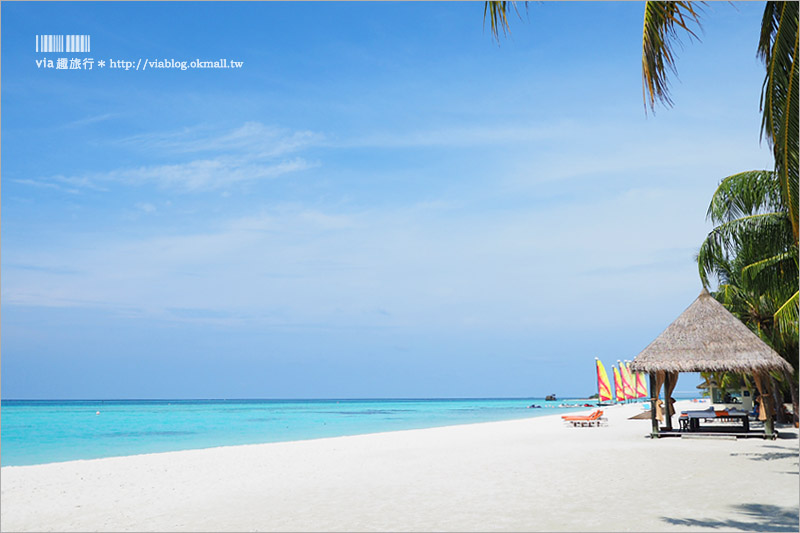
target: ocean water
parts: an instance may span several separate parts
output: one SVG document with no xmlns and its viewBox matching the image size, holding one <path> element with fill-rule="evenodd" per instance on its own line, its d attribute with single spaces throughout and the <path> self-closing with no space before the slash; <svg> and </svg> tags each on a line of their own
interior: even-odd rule
<svg viewBox="0 0 800 533">
<path fill-rule="evenodd" d="M 586 401 L 571 400 L 547 401 L 535 398 L 519 399 L 297 400 L 89 400 L 85 401 L 3 400 L 0 406 L 0 466 L 15 466 L 235 445 L 288 441 L 524 418 L 575 411 Z M 563 402 L 577 407 L 554 408 Z M 533 404 L 542 405 L 541 409 L 526 408 Z"/>
</svg>

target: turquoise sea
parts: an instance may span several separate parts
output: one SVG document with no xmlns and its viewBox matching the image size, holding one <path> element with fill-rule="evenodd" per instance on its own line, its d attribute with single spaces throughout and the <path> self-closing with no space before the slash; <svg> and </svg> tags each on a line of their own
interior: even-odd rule
<svg viewBox="0 0 800 533">
<path fill-rule="evenodd" d="M 547 401 L 535 398 L 516 399 L 414 399 L 366 400 L 89 400 L 83 401 L 3 400 L 0 409 L 0 466 L 14 466 L 223 446 L 288 441 L 534 417 L 574 411 L 587 400 Z M 565 403 L 576 407 L 556 407 Z M 543 408 L 527 408 L 535 403 Z"/>
</svg>

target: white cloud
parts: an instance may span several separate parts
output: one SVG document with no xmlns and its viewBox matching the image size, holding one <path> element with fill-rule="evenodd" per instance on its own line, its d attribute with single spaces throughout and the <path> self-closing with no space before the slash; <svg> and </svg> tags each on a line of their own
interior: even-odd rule
<svg viewBox="0 0 800 533">
<path fill-rule="evenodd" d="M 325 139 L 321 134 L 309 131 L 294 131 L 268 126 L 258 122 L 246 122 L 241 126 L 228 131 L 219 131 L 199 126 L 175 131 L 151 133 L 133 136 L 117 141 L 124 146 L 129 146 L 150 153 L 154 151 L 161 153 L 174 154 L 203 152 L 208 153 L 226 153 L 247 154 L 247 158 L 258 158 L 275 157 L 296 151 L 314 144 L 318 144 Z"/>
<path fill-rule="evenodd" d="M 136 203 L 134 207 L 137 209 L 146 213 L 152 213 L 156 211 L 157 210 L 156 206 L 151 203 Z"/>
<path fill-rule="evenodd" d="M 63 126 L 65 128 L 74 128 L 106 121 L 119 116 L 119 114 L 111 113 L 105 113 L 103 114 L 95 115 L 76 120 L 68 123 Z"/>
<path fill-rule="evenodd" d="M 592 321 L 595 325 L 641 320 L 640 315 L 619 316 L 621 301 L 634 307 L 652 305 L 652 299 L 680 299 L 700 288 L 691 254 L 707 230 L 700 210 L 695 217 L 682 217 L 685 200 L 679 190 L 648 190 L 614 195 L 589 205 L 575 204 L 480 213 L 456 207 L 444 210 L 408 207 L 331 212 L 299 206 L 280 206 L 218 224 L 214 231 L 119 242 L 117 235 L 104 242 L 65 245 L 46 254 L 17 254 L 17 259 L 38 269 L 7 269 L 4 301 L 12 304 L 43 305 L 94 305 L 97 301 L 127 311 L 131 309 L 165 319 L 216 321 L 222 324 L 249 322 L 265 325 L 344 325 L 493 328 L 497 329 L 564 328 L 572 322 Z M 199 310 L 174 317 L 168 309 Z M 215 317 L 199 311 L 211 309 L 221 314 Z M 69 275 L 52 274 L 54 268 L 73 273 Z"/>
<path fill-rule="evenodd" d="M 29 179 L 14 179 L 13 182 L 37 188 L 60 190 L 58 191 L 66 192 L 70 194 L 78 194 L 80 190 L 70 187 L 66 187 L 49 181 Z"/>
<path fill-rule="evenodd" d="M 225 132 L 206 131 L 200 128 L 187 129 L 174 132 L 150 134 L 127 138 L 120 143 L 155 152 L 180 161 L 167 164 L 155 164 L 115 169 L 104 172 L 73 176 L 57 175 L 39 179 L 15 180 L 21 184 L 76 193 L 83 189 L 106 191 L 111 184 L 118 183 L 129 185 L 150 185 L 177 192 L 199 192 L 223 189 L 240 184 L 272 179 L 319 165 L 300 157 L 286 159 L 286 155 L 306 147 L 320 140 L 322 136 L 306 131 L 293 132 L 268 127 L 259 123 L 249 122 L 236 129 Z M 203 152 L 204 158 L 187 158 L 187 154 Z"/>
<path fill-rule="evenodd" d="M 312 168 L 314 164 L 299 158 L 272 164 L 259 163 L 247 158 L 218 157 L 220 158 L 197 160 L 179 164 L 147 166 L 115 171 L 94 178 L 100 181 L 113 181 L 133 185 L 154 184 L 160 188 L 186 192 L 194 192 L 221 189 L 238 184 L 276 178 L 290 173 Z"/>
<path fill-rule="evenodd" d="M 327 140 L 324 144 L 335 147 L 358 148 L 401 148 L 424 147 L 465 147 L 520 143 L 531 143 L 569 138 L 573 134 L 574 122 L 565 120 L 557 123 L 539 124 L 513 127 L 490 125 L 438 128 L 401 132 L 377 131 L 360 137 Z"/>
</svg>

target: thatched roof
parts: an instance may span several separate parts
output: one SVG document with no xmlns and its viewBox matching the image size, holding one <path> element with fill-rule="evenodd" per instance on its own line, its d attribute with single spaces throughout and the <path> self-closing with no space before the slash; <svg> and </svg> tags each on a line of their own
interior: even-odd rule
<svg viewBox="0 0 800 533">
<path fill-rule="evenodd" d="M 752 332 L 704 289 L 693 303 L 631 362 L 631 371 L 648 373 L 661 371 L 672 372 L 728 371 L 749 373 L 784 369 L 791 372 L 792 366 Z"/>
<path fill-rule="evenodd" d="M 709 381 L 711 382 L 703 382 L 696 386 L 697 389 L 699 389 L 703 390 L 708 389 L 711 387 L 718 388 L 718 384 L 713 380 Z"/>
</svg>

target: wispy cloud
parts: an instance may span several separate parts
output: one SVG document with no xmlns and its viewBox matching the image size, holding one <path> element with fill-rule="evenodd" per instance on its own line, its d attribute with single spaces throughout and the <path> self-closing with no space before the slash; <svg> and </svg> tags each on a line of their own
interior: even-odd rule
<svg viewBox="0 0 800 533">
<path fill-rule="evenodd" d="M 119 117 L 119 114 L 113 113 L 105 113 L 103 114 L 95 115 L 80 119 L 67 123 L 62 126 L 64 128 L 76 128 L 92 124 L 103 122 L 115 118 Z"/>
<path fill-rule="evenodd" d="M 296 151 L 314 144 L 318 144 L 324 140 L 323 134 L 307 131 L 294 131 L 268 126 L 258 122 L 248 122 L 237 128 L 226 131 L 219 131 L 201 126 L 186 128 L 174 131 L 150 133 L 128 137 L 120 140 L 118 144 L 145 151 L 172 154 L 178 154 L 204 152 L 211 153 L 228 153 L 245 154 L 252 159 L 275 157 Z"/>
<path fill-rule="evenodd" d="M 16 183 L 42 188 L 47 188 L 75 194 L 84 189 L 106 191 L 114 183 L 133 186 L 152 185 L 162 189 L 178 192 L 198 192 L 224 189 L 235 185 L 271 179 L 315 167 L 319 164 L 300 157 L 286 158 L 289 153 L 298 151 L 320 140 L 322 136 L 306 131 L 293 132 L 265 126 L 259 123 L 249 122 L 236 129 L 221 132 L 200 128 L 181 130 L 176 132 L 158 133 L 126 138 L 120 143 L 148 152 L 149 156 L 143 159 L 153 159 L 153 152 L 157 152 L 159 157 L 178 161 L 166 164 L 153 164 L 115 169 L 104 172 L 69 176 L 58 175 L 34 179 L 18 179 Z M 201 158 L 187 157 L 192 154 L 203 154 Z"/>
<path fill-rule="evenodd" d="M 86 176 L 69 176 L 57 175 L 49 178 L 52 183 L 64 184 L 71 187 L 75 190 L 84 189 L 90 189 L 98 191 L 107 191 L 108 189 L 98 183 L 98 180 L 94 180 Z"/>
<path fill-rule="evenodd" d="M 686 242 L 698 242 L 705 232 L 704 221 L 676 218 L 668 225 L 662 222 L 680 212 L 684 199 L 680 193 L 667 191 L 648 201 L 640 195 L 618 194 L 592 204 L 477 212 L 467 208 L 421 209 L 415 205 L 385 209 L 317 210 L 302 206 L 278 206 L 215 224 L 211 230 L 122 241 L 116 235 L 84 246 L 69 245 L 46 256 L 26 257 L 26 264 L 41 266 L 39 270 L 8 269 L 5 301 L 11 304 L 40 305 L 91 305 L 97 301 L 167 320 L 264 323 L 271 326 L 311 324 L 380 326 L 528 328 L 559 327 L 563 317 L 602 323 L 607 300 L 620 298 L 642 306 L 651 298 L 679 298 L 686 295 L 667 293 L 669 286 L 696 286 L 696 268 L 686 250 Z M 48 274 L 48 269 L 82 270 L 82 274 L 68 278 Z M 653 286 L 654 275 L 664 282 L 665 290 Z"/>
<path fill-rule="evenodd" d="M 329 146 L 353 148 L 401 148 L 424 147 L 463 147 L 534 142 L 565 139 L 574 133 L 574 124 L 568 120 L 556 123 L 529 125 L 523 126 L 471 125 L 460 127 L 434 128 L 402 132 L 376 131 L 372 133 L 351 138 L 329 139 L 324 143 Z"/>
<path fill-rule="evenodd" d="M 79 194 L 79 190 L 73 187 L 66 187 L 52 181 L 28 179 L 14 179 L 13 182 L 32 187 L 44 189 L 51 189 L 73 194 Z"/>
<path fill-rule="evenodd" d="M 159 188 L 185 192 L 195 192 L 222 189 L 237 184 L 275 178 L 294 172 L 312 168 L 315 164 L 299 158 L 272 164 L 259 163 L 247 158 L 218 157 L 220 158 L 196 160 L 181 164 L 149 166 L 113 171 L 93 178 L 98 181 L 111 181 L 134 185 L 154 184 Z"/>
<path fill-rule="evenodd" d="M 136 203 L 134 207 L 138 210 L 139 210 L 146 213 L 152 213 L 156 211 L 158 211 L 157 210 L 156 206 L 151 203 L 143 202 L 138 202 L 140 203 Z"/>
</svg>

